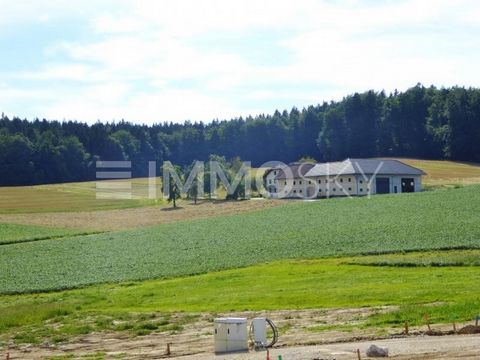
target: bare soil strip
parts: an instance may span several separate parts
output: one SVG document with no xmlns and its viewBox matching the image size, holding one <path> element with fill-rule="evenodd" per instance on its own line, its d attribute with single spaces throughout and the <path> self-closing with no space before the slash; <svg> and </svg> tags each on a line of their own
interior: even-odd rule
<svg viewBox="0 0 480 360">
<path fill-rule="evenodd" d="M 196 205 L 189 201 L 181 201 L 176 209 L 169 207 L 148 207 L 112 210 L 105 210 L 90 212 L 43 213 L 21 214 L 0 214 L 0 222 L 29 225 L 37 225 L 71 229 L 81 229 L 97 231 L 108 231 L 125 230 L 154 225 L 188 220 L 199 219 L 222 215 L 232 215 L 248 211 L 253 211 L 271 207 L 285 205 L 291 201 L 285 200 L 271 200 L 261 199 L 259 200 L 229 201 L 202 201 Z"/>
<path fill-rule="evenodd" d="M 76 338 L 67 343 L 17 346 L 11 343 L 6 347 L 0 349 L 0 358 L 4 359 L 8 351 L 11 359 L 45 359 L 56 356 L 69 356 L 76 359 L 97 353 L 103 353 L 106 359 L 120 358 L 127 359 L 159 359 L 163 358 L 208 360 L 213 359 L 221 360 L 225 359 L 238 360 L 265 359 L 265 352 L 217 356 L 213 355 L 213 317 L 238 316 L 250 318 L 258 316 L 266 316 L 274 320 L 280 331 L 280 341 L 271 352 L 271 359 L 276 359 L 280 355 L 289 360 L 302 360 L 318 358 L 344 360 L 357 359 L 355 351 L 360 348 L 364 359 L 366 348 L 373 343 L 388 347 L 392 358 L 397 359 L 480 359 L 480 335 L 418 336 L 427 329 L 411 328 L 411 333 L 418 335 L 405 336 L 398 333 L 398 329 L 360 329 L 356 327 L 365 318 L 375 312 L 393 311 L 396 307 L 379 307 L 374 308 L 253 312 L 212 314 L 204 313 L 195 321 L 186 325 L 181 331 L 174 333 L 153 333 L 149 335 L 133 337 L 125 333 L 96 333 Z M 346 331 L 330 330 L 314 332 L 311 327 L 351 325 L 351 330 Z M 445 325 L 431 326 L 434 331 L 449 331 L 451 326 Z M 166 355 L 167 343 L 171 343 L 171 356 Z"/>
</svg>

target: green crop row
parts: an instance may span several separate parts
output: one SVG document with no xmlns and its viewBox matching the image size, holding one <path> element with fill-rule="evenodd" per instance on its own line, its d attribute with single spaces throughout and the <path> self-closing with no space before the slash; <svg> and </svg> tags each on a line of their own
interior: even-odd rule
<svg viewBox="0 0 480 360">
<path fill-rule="evenodd" d="M 0 223 L 0 245 L 10 244 L 14 243 L 27 242 L 39 240 L 50 239 L 61 237 L 74 235 L 78 232 L 72 230 L 51 228 L 49 227 L 25 225 L 9 224 Z"/>
</svg>

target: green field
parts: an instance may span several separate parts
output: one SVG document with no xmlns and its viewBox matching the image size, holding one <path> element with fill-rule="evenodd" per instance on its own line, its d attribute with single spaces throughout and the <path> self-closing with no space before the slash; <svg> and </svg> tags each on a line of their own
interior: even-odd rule
<svg viewBox="0 0 480 360">
<path fill-rule="evenodd" d="M 371 198 L 355 198 L 331 199 L 312 202 L 302 202 L 234 216 L 224 216 L 186 222 L 162 225 L 139 230 L 66 238 L 60 241 L 49 240 L 3 246 L 0 255 L 0 293 L 13 293 L 65 289 L 94 284 L 191 275 L 232 268 L 241 267 L 283 259 L 310 259 L 322 257 L 371 253 L 450 248 L 480 248 L 480 226 L 478 221 L 480 212 L 480 185 L 472 185 L 464 188 L 411 194 L 375 196 Z"/>
<path fill-rule="evenodd" d="M 475 290 L 480 282 L 480 268 L 473 266 L 438 267 L 418 266 L 404 267 L 400 266 L 348 265 L 362 257 L 331 259 L 282 261 L 248 267 L 174 279 L 99 285 L 86 288 L 52 293 L 17 295 L 5 295 L 0 297 L 0 334 L 13 336 L 16 342 L 39 342 L 46 337 L 52 341 L 63 341 L 71 336 L 97 331 L 125 331 L 140 335 L 154 331 L 165 331 L 180 329 L 181 324 L 170 319 L 171 312 L 187 312 L 179 321 L 184 322 L 196 318 L 190 313 L 253 310 L 345 308 L 386 305 L 400 305 L 399 309 L 393 312 L 374 314 L 358 323 L 358 327 L 401 327 L 406 320 L 412 325 L 420 325 L 424 314 L 428 313 L 433 322 L 469 321 L 480 311 L 480 297 Z M 463 251 L 453 251 L 369 256 L 373 263 L 383 263 L 386 258 L 396 257 L 413 262 L 421 255 L 426 262 L 435 262 L 439 258 L 480 257 L 480 250 L 472 250 L 467 254 Z M 322 325 L 308 331 L 323 331 L 329 329 Z"/>
<path fill-rule="evenodd" d="M 7 187 L 0 187 L 0 214 L 32 213 L 89 211 L 117 209 L 137 207 L 163 203 L 163 200 L 159 199 L 157 201 L 148 199 L 148 179 L 144 178 L 124 180 L 108 180 L 118 185 L 127 185 L 131 184 L 132 199 L 107 199 L 97 198 L 96 181 L 86 182 L 58 184 L 31 186 Z M 101 183 L 106 184 L 107 180 Z M 161 183 L 158 179 L 156 183 Z"/>
<path fill-rule="evenodd" d="M 132 199 L 121 199 L 113 200 L 96 198 L 96 181 L 73 183 L 15 187 L 0 187 L 0 214 L 34 213 L 91 211 L 129 208 L 156 205 L 167 205 L 160 197 L 161 185 L 161 178 L 156 178 L 158 200 L 148 199 L 148 178 L 137 178 L 129 180 L 108 180 L 117 184 L 131 185 Z M 412 166 L 417 167 L 425 171 L 427 175 L 422 178 L 426 189 L 480 183 L 480 166 L 476 164 L 470 164 L 448 161 L 407 159 L 399 159 Z M 265 171 L 265 168 L 251 169 L 251 175 Z M 221 187 L 217 193 L 221 199 L 225 196 L 225 191 Z"/>
<path fill-rule="evenodd" d="M 38 226 L 7 224 L 0 223 L 0 245 L 41 240 L 60 238 L 66 236 L 77 235 L 78 232 L 72 230 L 60 229 Z"/>
</svg>

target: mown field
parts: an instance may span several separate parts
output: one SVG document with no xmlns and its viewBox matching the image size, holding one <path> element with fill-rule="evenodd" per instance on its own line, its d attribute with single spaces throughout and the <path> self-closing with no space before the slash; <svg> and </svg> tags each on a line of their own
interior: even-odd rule
<svg viewBox="0 0 480 360">
<path fill-rule="evenodd" d="M 72 212 L 135 208 L 149 206 L 166 206 L 166 202 L 161 199 L 161 178 L 156 179 L 158 200 L 148 199 L 148 178 L 139 178 L 128 180 L 114 180 L 102 181 L 101 184 L 113 183 L 119 185 L 131 185 L 132 199 L 96 199 L 97 185 L 95 181 L 88 182 L 17 187 L 0 187 L 0 214 L 44 213 L 57 212 Z M 423 180 L 426 189 L 441 187 L 448 187 L 480 183 L 480 166 L 476 164 L 470 164 L 446 161 L 407 159 L 399 159 L 410 165 L 424 170 L 427 174 Z M 252 177 L 258 172 L 264 172 L 265 168 L 258 168 L 251 171 Z M 219 199 L 226 195 L 224 189 L 219 189 Z M 108 193 L 108 191 L 100 189 L 99 191 Z"/>
<path fill-rule="evenodd" d="M 480 164 L 455 162 L 451 161 L 428 160 L 410 159 L 398 159 L 401 161 L 409 165 L 423 170 L 427 175 L 423 177 L 423 183 L 427 189 L 432 188 L 445 187 L 449 187 L 461 185 L 466 185 L 480 183 Z"/>
<path fill-rule="evenodd" d="M 152 205 L 162 203 L 162 199 L 154 200 L 148 199 L 148 179 L 143 178 L 139 179 L 102 181 L 103 186 L 107 186 L 112 183 L 118 186 L 126 186 L 131 185 L 131 190 L 122 190 L 119 192 L 125 196 L 130 191 L 132 199 L 119 199 L 97 198 L 97 185 L 96 181 L 86 182 L 32 186 L 6 187 L 0 187 L 0 214 L 33 213 L 91 211 L 128 208 Z M 111 196 L 111 191 L 102 188 L 98 191 Z"/>
<path fill-rule="evenodd" d="M 13 293 L 65 289 L 101 283 L 192 275 L 285 259 L 312 259 L 321 257 L 402 251 L 466 247 L 473 248 L 480 247 L 480 228 L 478 215 L 480 211 L 480 184 L 462 188 L 411 194 L 375 196 L 370 198 L 332 199 L 313 202 L 298 202 L 288 205 L 232 216 L 211 217 L 207 219 L 162 225 L 130 231 L 71 237 L 3 246 L 0 255 L 0 293 Z"/>
</svg>

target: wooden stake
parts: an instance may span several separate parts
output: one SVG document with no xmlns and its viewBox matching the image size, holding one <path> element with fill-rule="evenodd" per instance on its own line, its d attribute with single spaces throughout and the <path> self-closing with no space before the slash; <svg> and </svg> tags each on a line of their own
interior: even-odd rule
<svg viewBox="0 0 480 360">
<path fill-rule="evenodd" d="M 480 319 L 480 316 L 477 316 L 476 319 L 475 326 L 479 326 L 478 325 Z"/>
<path fill-rule="evenodd" d="M 457 332 L 456 327 L 456 325 L 454 321 L 453 324 L 453 330 L 455 334 Z"/>
<path fill-rule="evenodd" d="M 10 355 L 8 351 L 6 355 L 6 360 L 10 360 Z"/>
<path fill-rule="evenodd" d="M 361 356 L 360 349 L 357 349 L 357 352 L 358 360 L 361 360 Z"/>
<path fill-rule="evenodd" d="M 409 331 L 409 325 L 407 320 L 405 323 L 405 325 L 404 334 L 407 335 L 408 335 Z"/>
<path fill-rule="evenodd" d="M 269 353 L 269 349 L 267 349 L 267 355 L 266 360 L 271 360 L 270 357 Z"/>
<path fill-rule="evenodd" d="M 167 343 L 166 351 L 166 355 L 169 356 L 171 355 L 170 343 Z"/>
<path fill-rule="evenodd" d="M 429 316 L 426 312 L 424 315 L 424 319 L 426 322 L 429 332 L 431 332 L 431 329 L 429 321 Z"/>
</svg>

